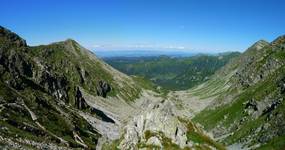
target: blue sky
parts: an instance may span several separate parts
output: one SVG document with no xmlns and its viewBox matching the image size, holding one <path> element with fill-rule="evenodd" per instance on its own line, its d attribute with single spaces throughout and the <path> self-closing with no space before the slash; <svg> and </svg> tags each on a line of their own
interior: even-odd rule
<svg viewBox="0 0 285 150">
<path fill-rule="evenodd" d="M 105 50 L 182 50 L 205 52 L 212 52 L 244 50 L 257 40 L 262 39 L 270 41 L 280 35 L 285 34 L 285 14 L 284 12 L 285 0 L 91 0 L 17 0 L 1 0 L 0 19 L 0 25 L 8 28 L 17 33 L 27 40 L 28 44 L 33 45 L 45 44 L 70 38 L 74 39 L 84 46 L 90 49 Z"/>
</svg>

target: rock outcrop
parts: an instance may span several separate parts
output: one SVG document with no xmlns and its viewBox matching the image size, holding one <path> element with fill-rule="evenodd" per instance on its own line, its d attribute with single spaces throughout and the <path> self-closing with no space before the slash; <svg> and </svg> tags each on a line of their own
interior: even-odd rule
<svg viewBox="0 0 285 150">
<path fill-rule="evenodd" d="M 111 91 L 111 87 L 107 82 L 100 80 L 98 83 L 97 87 L 96 88 L 97 94 L 98 96 L 102 96 L 102 97 L 106 98 L 107 94 L 107 93 Z"/>
<path fill-rule="evenodd" d="M 82 95 L 81 91 L 80 91 L 79 87 L 76 87 L 75 90 L 76 91 L 75 98 L 75 105 L 78 109 L 82 110 L 80 109 L 84 109 L 89 108 L 89 106 L 86 102 Z"/>
<path fill-rule="evenodd" d="M 180 122 L 176 113 L 174 104 L 170 101 L 164 101 L 163 103 L 159 103 L 154 105 L 150 104 L 144 113 L 136 116 L 129 122 L 125 128 L 125 132 L 124 137 L 119 147 L 122 149 L 135 149 L 140 143 L 152 144 L 160 146 L 163 148 L 161 144 L 164 136 L 170 139 L 174 143 L 178 145 L 183 149 L 187 144 L 187 139 L 186 134 L 187 130 L 184 124 Z M 151 134 L 154 136 L 147 137 L 146 133 L 147 134 Z"/>
<path fill-rule="evenodd" d="M 45 70 L 39 74 L 41 74 L 41 77 L 38 79 L 34 79 L 40 82 L 38 83 L 43 86 L 45 90 L 49 92 L 51 94 L 56 98 L 60 100 L 63 100 L 68 101 L 68 91 L 69 89 L 68 84 L 69 84 L 67 79 L 65 78 L 67 77 L 52 74 L 51 71 Z"/>
</svg>

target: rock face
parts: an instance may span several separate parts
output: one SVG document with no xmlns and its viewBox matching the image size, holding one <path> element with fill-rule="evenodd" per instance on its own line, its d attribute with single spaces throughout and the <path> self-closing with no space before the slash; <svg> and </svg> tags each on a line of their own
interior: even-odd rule
<svg viewBox="0 0 285 150">
<path fill-rule="evenodd" d="M 69 84 L 66 78 L 66 77 L 63 76 L 63 77 L 55 75 L 46 70 L 42 71 L 44 72 L 41 72 L 41 77 L 38 79 L 36 80 L 39 80 L 39 84 L 41 84 L 45 89 L 46 90 L 56 98 L 62 100 L 64 100 L 68 102 L 68 93 L 67 93 L 69 89 L 68 84 Z"/>
<path fill-rule="evenodd" d="M 81 110 L 81 109 L 85 109 L 89 107 L 85 100 L 82 96 L 82 94 L 79 88 L 80 87 L 76 87 L 75 103 L 76 107 Z"/>
<path fill-rule="evenodd" d="M 111 91 L 111 86 L 106 82 L 101 80 L 98 82 L 97 89 L 96 87 L 97 94 L 98 96 L 102 96 L 102 97 L 106 98 L 107 94 L 107 93 Z"/>
<path fill-rule="evenodd" d="M 174 104 L 170 101 L 164 101 L 163 103 L 159 103 L 154 105 L 149 105 L 147 109 L 144 113 L 134 117 L 127 125 L 125 128 L 124 138 L 120 144 L 120 149 L 135 149 L 139 143 L 143 143 L 157 145 L 161 147 L 162 139 L 164 136 L 171 139 L 172 142 L 178 145 L 183 149 L 187 144 L 187 139 L 186 134 L 187 130 L 184 124 L 179 121 L 176 113 Z M 146 134 L 154 134 L 150 137 Z"/>
<path fill-rule="evenodd" d="M 281 79 L 280 80 L 278 83 L 278 85 L 280 89 L 281 94 L 284 94 L 285 92 L 285 77 Z"/>
</svg>

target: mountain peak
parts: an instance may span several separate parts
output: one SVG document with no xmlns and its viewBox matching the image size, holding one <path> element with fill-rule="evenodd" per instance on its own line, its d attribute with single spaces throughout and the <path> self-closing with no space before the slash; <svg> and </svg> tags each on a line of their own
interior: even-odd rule
<svg viewBox="0 0 285 150">
<path fill-rule="evenodd" d="M 285 44 L 285 35 L 281 35 L 283 36 L 280 36 L 271 43 L 272 45 Z"/>
<path fill-rule="evenodd" d="M 77 56 L 80 54 L 86 53 L 89 50 L 87 50 L 76 41 L 73 39 L 70 38 L 66 39 L 67 40 L 52 43 L 49 45 L 59 45 L 63 47 L 62 51 L 63 50 L 70 52 L 71 52 Z"/>
<path fill-rule="evenodd" d="M 260 40 L 256 42 L 251 46 L 247 49 L 243 55 L 247 55 L 253 53 L 254 53 L 260 50 L 266 46 L 270 45 L 270 43 L 264 40 Z"/>
<path fill-rule="evenodd" d="M 69 43 L 79 43 L 77 42 L 73 39 L 71 38 L 69 38 L 64 41 L 62 42 Z"/>
<path fill-rule="evenodd" d="M 74 45 L 72 44 L 78 44 L 78 45 L 80 44 L 73 39 L 69 38 L 65 40 L 52 43 L 50 44 L 57 44 L 68 45 L 72 45 L 70 44 Z"/>
<path fill-rule="evenodd" d="M 258 50 L 261 49 L 266 46 L 270 44 L 270 43 L 264 40 L 260 40 L 258 41 L 251 46 L 251 48 L 254 48 Z"/>
</svg>

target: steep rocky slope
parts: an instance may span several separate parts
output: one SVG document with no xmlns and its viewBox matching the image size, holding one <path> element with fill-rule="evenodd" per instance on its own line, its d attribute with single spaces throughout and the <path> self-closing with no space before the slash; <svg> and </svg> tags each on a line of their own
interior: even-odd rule
<svg viewBox="0 0 285 150">
<path fill-rule="evenodd" d="M 28 46 L 24 40 L 14 33 L 0 26 L 0 82 L 1 86 L 0 91 L 0 147 L 5 148 L 10 147 L 27 149 L 28 148 L 43 148 L 54 149 L 55 147 L 62 148 L 84 148 L 95 149 L 99 138 L 114 139 L 119 138 L 121 124 L 125 122 L 139 110 L 138 106 L 133 106 L 132 102 L 136 99 L 143 97 L 144 93 L 150 97 L 156 93 L 147 93 L 131 78 L 119 72 L 103 62 L 90 52 L 82 47 L 73 40 L 68 40 L 47 45 L 32 47 Z"/>
<path fill-rule="evenodd" d="M 229 148 L 247 148 L 249 147 L 254 149 L 259 148 L 279 149 L 285 146 L 285 129 L 284 92 L 285 58 L 285 36 L 282 36 L 270 43 L 262 40 L 257 42 L 246 51 L 239 57 L 233 60 L 223 68 L 217 72 L 215 76 L 208 82 L 198 87 L 194 93 L 198 95 L 203 95 L 201 101 L 204 98 L 213 98 L 206 109 L 196 115 L 193 120 L 201 124 L 208 131 L 212 133 L 214 138 L 222 142 L 227 145 L 233 145 Z"/>
</svg>

